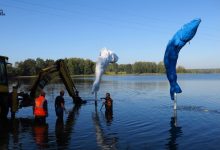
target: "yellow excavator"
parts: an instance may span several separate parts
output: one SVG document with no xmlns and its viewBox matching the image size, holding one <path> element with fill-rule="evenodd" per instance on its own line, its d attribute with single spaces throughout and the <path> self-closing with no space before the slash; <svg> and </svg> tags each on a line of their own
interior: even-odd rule
<svg viewBox="0 0 220 150">
<path fill-rule="evenodd" d="M 4 56 L 0 56 L 0 118 L 6 118 L 10 107 L 12 117 L 16 116 L 15 115 L 15 112 L 18 111 L 18 108 L 32 106 L 35 98 L 39 95 L 40 91 L 53 79 L 58 76 L 60 77 L 64 84 L 69 94 L 72 98 L 75 105 L 79 105 L 85 103 L 87 102 L 83 100 L 82 100 L 77 89 L 76 88 L 71 77 L 68 69 L 65 63 L 62 59 L 56 61 L 53 65 L 41 70 L 39 74 L 30 89 L 30 94 L 22 92 L 20 93 L 17 92 L 19 85 L 13 86 L 13 89 L 11 93 L 9 93 L 8 79 L 7 68 L 8 61 L 8 57 Z M 20 99 L 20 104 L 19 102 Z"/>
<path fill-rule="evenodd" d="M 8 102 L 8 98 L 9 94 L 8 89 L 9 91 L 8 86 L 8 80 L 7 71 L 6 67 L 8 63 L 8 57 L 2 56 L 0 56 L 0 118 L 2 118 L 6 116 L 7 116 L 8 110 L 9 109 L 8 106 L 9 105 Z"/>
</svg>

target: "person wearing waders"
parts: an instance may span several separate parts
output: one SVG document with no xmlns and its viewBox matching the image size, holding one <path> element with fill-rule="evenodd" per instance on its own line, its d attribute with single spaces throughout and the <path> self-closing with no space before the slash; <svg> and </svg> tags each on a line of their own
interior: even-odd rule
<svg viewBox="0 0 220 150">
<path fill-rule="evenodd" d="M 105 100 L 103 103 L 104 106 L 105 104 L 105 115 L 107 122 L 107 123 L 111 123 L 111 122 L 113 118 L 113 101 L 110 96 L 110 93 L 106 93 L 106 97 L 104 98 L 100 98 Z"/>
</svg>

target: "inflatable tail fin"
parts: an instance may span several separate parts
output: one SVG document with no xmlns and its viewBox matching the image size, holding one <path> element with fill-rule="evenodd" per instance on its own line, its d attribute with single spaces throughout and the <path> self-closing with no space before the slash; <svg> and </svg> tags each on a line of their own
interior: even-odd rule
<svg viewBox="0 0 220 150">
<path fill-rule="evenodd" d="M 173 86 L 171 86 L 170 91 L 170 95 L 172 100 L 174 100 L 174 93 L 181 93 L 182 91 L 179 85 L 177 83 Z"/>
</svg>

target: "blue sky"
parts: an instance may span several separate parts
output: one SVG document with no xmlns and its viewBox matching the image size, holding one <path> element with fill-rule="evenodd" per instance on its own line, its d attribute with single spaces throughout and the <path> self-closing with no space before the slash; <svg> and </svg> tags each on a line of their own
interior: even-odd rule
<svg viewBox="0 0 220 150">
<path fill-rule="evenodd" d="M 181 1 L 175 0 L 97 0 L 33 0 L 0 0 L 0 9 L 4 11 L 5 16 L 0 16 L 0 55 L 7 55 L 12 63 L 29 58 L 35 58 L 39 57 L 45 59 L 49 58 L 54 59 L 74 57 L 87 58 L 95 61 L 99 54 L 100 49 L 105 47 L 115 52 L 119 57 L 118 64 L 131 63 L 138 61 L 149 61 L 158 62 L 162 61 L 167 43 L 181 26 L 195 18 L 201 18 L 202 21 L 195 36 L 190 43 L 184 46 L 179 54 L 178 64 L 188 68 L 220 68 L 220 0 L 183 0 Z"/>
</svg>

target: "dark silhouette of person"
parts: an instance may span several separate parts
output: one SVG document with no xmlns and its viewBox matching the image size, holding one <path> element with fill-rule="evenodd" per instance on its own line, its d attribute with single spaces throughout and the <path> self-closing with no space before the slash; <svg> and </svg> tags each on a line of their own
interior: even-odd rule
<svg viewBox="0 0 220 150">
<path fill-rule="evenodd" d="M 55 102 L 55 107 L 56 115 L 58 119 L 63 120 L 63 113 L 65 109 L 65 102 L 63 96 L 64 96 L 64 92 L 62 89 L 60 92 L 60 95 L 56 97 Z"/>
<path fill-rule="evenodd" d="M 105 116 L 107 123 L 108 124 L 112 122 L 113 118 L 113 101 L 110 96 L 110 93 L 106 93 L 105 102 L 104 101 L 105 107 Z"/>
<path fill-rule="evenodd" d="M 110 96 L 110 93 L 106 93 L 105 101 L 104 104 L 105 102 L 105 107 L 106 111 L 112 111 L 113 107 L 113 101 Z"/>
</svg>

